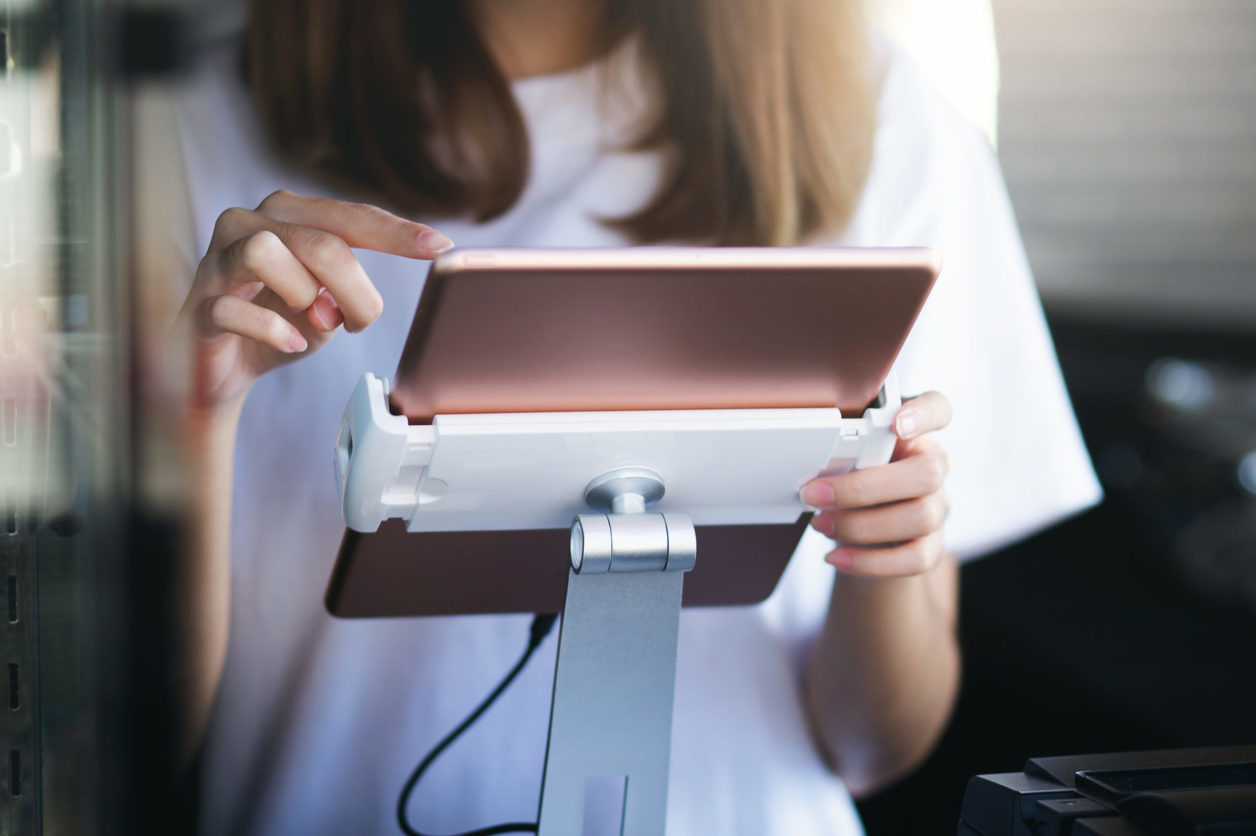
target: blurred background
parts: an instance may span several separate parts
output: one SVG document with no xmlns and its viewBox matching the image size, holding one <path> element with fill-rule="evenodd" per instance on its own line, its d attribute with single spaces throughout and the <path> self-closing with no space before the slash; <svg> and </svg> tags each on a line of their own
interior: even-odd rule
<svg viewBox="0 0 1256 836">
<path fill-rule="evenodd" d="M 1029 757 L 1256 742 L 1256 22 L 1256 4 L 1246 0 L 994 0 L 989 4 L 998 53 L 997 132 L 985 119 L 991 76 L 970 56 L 988 54 L 983 15 L 971 12 L 945 48 L 933 30 L 894 17 L 956 19 L 941 0 L 915 10 L 909 0 L 885 0 L 879 13 L 958 105 L 993 136 L 1081 426 L 1108 498 L 1101 507 L 1031 540 L 963 567 L 960 625 L 965 652 L 965 684 L 954 720 L 934 756 L 911 778 L 860 805 L 870 834 L 954 833 L 966 781 L 972 774 L 1019 771 Z"/>
<path fill-rule="evenodd" d="M 966 780 L 975 773 L 1018 770 L 1028 756 L 1256 742 L 1256 284 L 1256 4 L 1246 0 L 993 0 L 868 0 L 871 13 L 922 63 L 944 93 L 996 143 L 1082 427 L 1109 499 L 1100 508 L 963 570 L 961 626 L 966 655 L 965 682 L 956 717 L 937 752 L 918 773 L 861 805 L 870 834 L 953 833 Z M 0 711 L 0 834 L 179 831 L 195 818 L 194 776 L 174 777 L 169 699 L 173 678 L 163 640 L 173 555 L 182 537 L 182 429 L 175 418 L 186 371 L 160 346 L 171 308 L 166 278 L 179 262 L 143 233 L 165 217 L 159 191 L 143 188 L 144 165 L 162 150 L 133 127 L 180 69 L 186 5 L 95 0 L 0 0 L 0 631 L 5 665 Z"/>
</svg>

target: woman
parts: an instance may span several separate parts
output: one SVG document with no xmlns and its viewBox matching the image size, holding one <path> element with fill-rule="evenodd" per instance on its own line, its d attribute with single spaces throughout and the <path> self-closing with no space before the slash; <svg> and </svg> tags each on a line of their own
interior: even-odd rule
<svg viewBox="0 0 1256 836">
<path fill-rule="evenodd" d="M 905 392 L 944 391 L 960 408 L 952 428 L 948 398 L 932 393 L 913 400 L 898 415 L 896 460 L 885 468 L 812 482 L 802 496 L 821 511 L 774 597 L 762 607 L 685 612 L 681 629 L 667 833 L 858 833 L 847 790 L 863 794 L 901 775 L 925 755 L 943 726 L 958 683 L 955 555 L 985 551 L 1095 502 L 1097 489 L 1072 419 L 993 158 L 985 142 L 937 100 L 903 60 L 867 45 L 852 3 L 817 0 L 606 0 L 467 0 L 463 3 L 259 2 L 246 32 L 242 84 L 236 44 L 209 58 L 189 84 L 179 118 L 199 263 L 182 314 L 197 336 L 202 496 L 192 629 L 199 648 L 194 678 L 202 717 L 215 700 L 206 738 L 206 830 L 211 833 L 388 832 L 397 790 L 415 760 L 466 714 L 512 664 L 526 637 L 526 616 L 344 622 L 326 616 L 320 600 L 342 525 L 324 456 L 350 388 L 364 370 L 391 373 L 423 282 L 419 264 L 451 245 L 594 246 L 636 243 L 933 245 L 948 265 L 899 362 Z M 408 810 L 420 830 L 446 832 L 535 818 L 553 657 L 538 659 L 421 784 Z"/>
</svg>

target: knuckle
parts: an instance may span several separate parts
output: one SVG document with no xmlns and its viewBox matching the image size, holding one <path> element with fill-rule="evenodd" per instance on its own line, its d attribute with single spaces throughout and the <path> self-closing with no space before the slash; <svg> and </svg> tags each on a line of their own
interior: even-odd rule
<svg viewBox="0 0 1256 836">
<path fill-rule="evenodd" d="M 844 498 L 848 507 L 868 507 L 874 503 L 874 493 L 871 486 L 864 480 L 850 480 Z"/>
<path fill-rule="evenodd" d="M 276 256 L 276 246 L 282 247 L 280 240 L 271 231 L 263 230 L 252 234 L 243 240 L 240 246 L 240 263 L 248 271 L 255 274 L 266 271 L 274 265 Z"/>
<path fill-rule="evenodd" d="M 245 209 L 238 207 L 230 207 L 219 214 L 215 222 L 213 233 L 213 238 L 220 239 L 225 235 L 229 234 L 231 230 L 240 228 L 252 213 Z"/>
<path fill-rule="evenodd" d="M 872 504 L 873 494 L 872 490 L 866 479 L 860 477 L 865 474 L 853 472 L 835 477 L 829 480 L 834 492 L 835 502 L 838 506 L 852 508 L 865 507 Z"/>
<path fill-rule="evenodd" d="M 944 525 L 948 510 L 945 500 L 933 495 L 923 505 L 924 528 L 929 532 L 937 531 Z"/>
<path fill-rule="evenodd" d="M 344 266 L 346 258 L 352 259 L 352 255 L 347 246 L 342 240 L 332 234 L 320 231 L 310 231 L 306 247 L 308 255 L 314 266 L 329 270 Z"/>
<path fill-rule="evenodd" d="M 273 208 L 277 205 L 287 201 L 295 196 L 292 192 L 286 189 L 277 189 L 265 197 L 259 204 L 257 208 L 258 211 L 265 211 Z"/>
<path fill-rule="evenodd" d="M 936 452 L 921 457 L 921 465 L 924 470 L 923 477 L 926 490 L 931 494 L 941 490 L 949 470 L 949 464 L 944 453 Z"/>
</svg>

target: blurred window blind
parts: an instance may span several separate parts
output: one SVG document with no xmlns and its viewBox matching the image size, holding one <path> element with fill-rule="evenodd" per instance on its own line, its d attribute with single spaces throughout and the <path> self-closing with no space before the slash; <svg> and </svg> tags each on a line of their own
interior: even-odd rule
<svg viewBox="0 0 1256 836">
<path fill-rule="evenodd" d="M 1217 324 L 1256 332 L 1256 0 L 996 0 L 994 7 L 1001 59 L 1000 154 L 1029 254 L 1044 298 L 1056 307 L 1138 319 Z"/>
</svg>

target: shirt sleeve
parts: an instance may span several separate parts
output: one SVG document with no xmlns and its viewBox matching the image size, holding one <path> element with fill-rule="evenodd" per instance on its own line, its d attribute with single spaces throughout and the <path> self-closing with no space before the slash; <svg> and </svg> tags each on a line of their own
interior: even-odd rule
<svg viewBox="0 0 1256 836">
<path fill-rule="evenodd" d="M 1097 503 L 1103 497 L 1077 426 L 1015 222 L 995 153 L 977 129 L 938 98 L 918 69 L 900 54 L 891 56 L 884 77 L 873 163 L 861 202 L 840 243 L 847 246 L 932 247 L 941 255 L 943 270 L 895 366 L 904 397 L 936 389 L 949 399 L 955 412 L 951 425 L 936 435 L 952 461 L 946 487 L 952 507 L 943 532 L 948 550 L 964 559 L 979 556 L 1023 538 Z M 834 544 L 814 531 L 808 531 L 763 614 L 789 642 L 805 641 L 818 628 L 827 606 L 834 571 L 821 560 Z"/>
<path fill-rule="evenodd" d="M 947 487 L 953 506 L 944 531 L 948 549 L 963 558 L 980 555 L 1027 536 L 1101 500 L 1100 491 L 1067 394 L 995 154 L 979 131 L 935 97 L 918 70 L 905 59 L 897 60 L 886 76 L 875 161 L 867 188 L 867 217 L 855 219 L 856 232 L 873 237 L 879 246 L 930 246 L 940 253 L 943 266 L 938 282 L 896 364 L 900 386 L 905 396 L 935 389 L 950 398 L 954 411 L 953 422 L 936 436 L 952 460 Z"/>
</svg>

